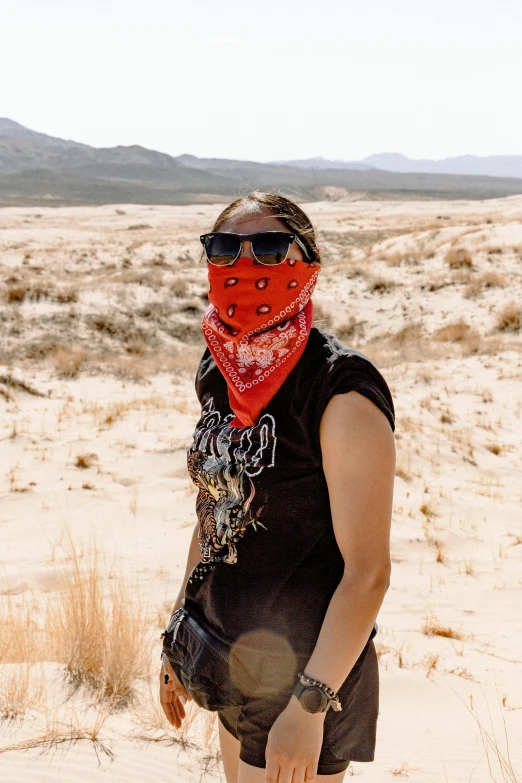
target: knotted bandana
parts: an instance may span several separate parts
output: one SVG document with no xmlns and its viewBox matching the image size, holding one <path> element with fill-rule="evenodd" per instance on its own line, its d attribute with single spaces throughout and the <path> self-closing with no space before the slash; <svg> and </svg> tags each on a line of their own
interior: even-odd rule
<svg viewBox="0 0 522 783">
<path fill-rule="evenodd" d="M 264 266 L 247 257 L 239 257 L 232 266 L 208 265 L 210 303 L 203 316 L 202 325 L 203 334 L 212 355 L 227 383 L 230 406 L 235 415 L 229 426 L 243 428 L 255 424 L 261 411 L 265 408 L 298 362 L 306 346 L 313 318 L 313 305 L 310 299 L 320 270 L 320 266 L 289 258 L 280 265 Z"/>
</svg>

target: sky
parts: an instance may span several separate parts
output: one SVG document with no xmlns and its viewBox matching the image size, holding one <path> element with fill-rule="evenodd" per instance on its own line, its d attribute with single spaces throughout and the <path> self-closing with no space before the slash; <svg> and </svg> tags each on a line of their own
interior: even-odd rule
<svg viewBox="0 0 522 783">
<path fill-rule="evenodd" d="M 373 153 L 400 152 L 412 158 L 438 159 L 462 154 L 489 155 L 522 155 L 522 0 L 263 0 L 88 0 L 1 0 L 0 13 L 0 114 L 38 131 L 100 147 L 137 144 L 174 155 L 189 153 L 199 156 L 267 161 L 317 157 L 357 161 Z"/>
</svg>

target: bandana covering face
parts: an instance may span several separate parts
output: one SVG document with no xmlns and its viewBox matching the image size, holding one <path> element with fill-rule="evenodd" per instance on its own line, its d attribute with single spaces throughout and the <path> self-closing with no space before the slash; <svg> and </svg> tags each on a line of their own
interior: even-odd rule
<svg viewBox="0 0 522 783">
<path fill-rule="evenodd" d="M 202 331 L 212 356 L 227 382 L 230 407 L 236 415 L 229 426 L 243 428 L 255 424 L 261 412 L 268 404 L 297 363 L 305 349 L 313 318 L 313 305 L 310 299 L 319 273 L 319 266 L 289 258 L 280 265 L 270 266 L 256 264 L 252 258 L 241 257 L 231 266 L 208 265 L 210 304 L 203 316 Z"/>
</svg>

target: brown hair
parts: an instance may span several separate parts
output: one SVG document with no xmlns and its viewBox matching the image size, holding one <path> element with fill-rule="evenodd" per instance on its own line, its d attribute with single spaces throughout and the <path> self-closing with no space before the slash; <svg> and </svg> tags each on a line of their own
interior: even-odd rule
<svg viewBox="0 0 522 783">
<path fill-rule="evenodd" d="M 219 231 L 222 225 L 230 218 L 251 213 L 267 213 L 281 221 L 289 230 L 298 235 L 308 250 L 311 262 L 317 263 L 321 262 L 319 251 L 316 244 L 315 232 L 310 220 L 301 208 L 287 197 L 281 195 L 258 191 L 253 191 L 247 195 L 238 198 L 224 209 L 216 220 L 212 229 L 213 232 Z"/>
</svg>

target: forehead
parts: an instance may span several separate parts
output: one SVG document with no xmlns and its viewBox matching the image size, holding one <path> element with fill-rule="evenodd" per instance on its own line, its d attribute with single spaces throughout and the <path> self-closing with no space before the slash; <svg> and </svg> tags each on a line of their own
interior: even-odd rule
<svg viewBox="0 0 522 783">
<path fill-rule="evenodd" d="M 268 213 L 252 213 L 233 215 L 225 221 L 219 229 L 221 231 L 237 233 L 250 234 L 256 233 L 262 231 L 269 231 L 280 230 L 288 232 L 289 230 L 285 224 L 275 216 Z"/>
</svg>

